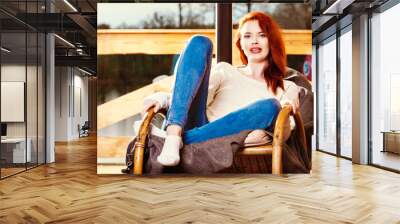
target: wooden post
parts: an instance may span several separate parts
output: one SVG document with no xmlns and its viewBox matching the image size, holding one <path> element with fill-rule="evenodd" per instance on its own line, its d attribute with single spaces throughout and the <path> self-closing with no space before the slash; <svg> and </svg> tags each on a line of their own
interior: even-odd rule
<svg viewBox="0 0 400 224">
<path fill-rule="evenodd" d="M 216 26 L 217 54 L 217 63 L 222 61 L 226 62 L 230 64 L 232 63 L 232 28 L 233 30 L 232 23 L 232 3 L 217 3 L 217 8 L 216 12 L 217 18 Z"/>
</svg>

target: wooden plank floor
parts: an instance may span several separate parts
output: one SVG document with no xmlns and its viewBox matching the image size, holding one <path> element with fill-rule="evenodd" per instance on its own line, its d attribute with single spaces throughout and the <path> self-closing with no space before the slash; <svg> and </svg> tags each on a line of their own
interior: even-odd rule
<svg viewBox="0 0 400 224">
<path fill-rule="evenodd" d="M 85 139 L 67 144 L 56 144 L 56 163 L 39 167 L 24 173 L 0 181 L 0 223 L 174 223 L 352 223 L 400 223 L 400 175 L 372 167 L 355 165 L 348 161 L 318 152 L 313 153 L 313 171 L 311 175 L 290 175 L 282 177 L 267 175 L 224 175 L 195 177 L 189 176 L 135 177 L 116 175 L 105 175 L 101 176 L 96 174 L 96 138 L 86 138 Z"/>
</svg>

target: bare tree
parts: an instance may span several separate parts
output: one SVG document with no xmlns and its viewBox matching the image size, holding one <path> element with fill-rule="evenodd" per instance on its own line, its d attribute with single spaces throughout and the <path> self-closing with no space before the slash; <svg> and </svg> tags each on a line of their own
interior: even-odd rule
<svg viewBox="0 0 400 224">
<path fill-rule="evenodd" d="M 289 29 L 311 29 L 312 11 L 310 4 L 295 4 L 291 3 L 293 4 L 279 4 L 274 11 L 272 17 L 279 23 L 282 28 Z"/>
<path fill-rule="evenodd" d="M 154 28 L 176 28 L 176 24 L 174 15 L 161 14 L 161 16 L 158 12 L 154 12 L 153 17 L 150 19 L 142 20 L 143 28 L 147 29 Z"/>
<path fill-rule="evenodd" d="M 96 27 L 99 29 L 110 29 L 110 25 L 108 24 L 103 23 L 101 24 L 100 24 Z"/>
<path fill-rule="evenodd" d="M 180 3 L 178 4 L 179 16 L 179 27 L 182 27 L 182 19 L 183 21 L 182 16 L 182 3 Z"/>
<path fill-rule="evenodd" d="M 138 24 L 142 24 L 141 27 L 146 29 L 157 28 L 209 28 L 214 27 L 215 21 L 215 4 L 205 3 L 199 3 L 195 4 L 191 3 L 177 3 L 178 11 L 174 13 L 168 12 L 154 12 L 152 16 L 148 19 L 143 20 Z M 206 17 L 211 15 L 210 14 L 214 15 L 213 16 L 212 20 Z"/>
<path fill-rule="evenodd" d="M 311 4 L 295 3 L 244 3 L 242 4 L 233 4 L 233 9 L 234 21 L 236 21 L 242 16 L 252 10 L 262 11 L 268 14 L 274 18 L 282 28 L 287 29 L 311 29 Z"/>
</svg>

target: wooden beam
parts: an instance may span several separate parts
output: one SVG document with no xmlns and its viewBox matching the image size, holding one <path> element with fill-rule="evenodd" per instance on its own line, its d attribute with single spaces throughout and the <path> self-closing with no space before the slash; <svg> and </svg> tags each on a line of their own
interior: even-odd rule
<svg viewBox="0 0 400 224">
<path fill-rule="evenodd" d="M 166 29 L 148 30 L 98 30 L 98 55 L 127 54 L 137 54 L 141 53 L 150 54 L 180 54 L 189 38 L 196 34 L 201 34 L 208 37 L 214 42 L 214 30 L 211 29 L 207 30 L 170 30 Z"/>
<path fill-rule="evenodd" d="M 111 29 L 109 30 L 98 30 L 98 55 L 129 54 L 137 54 L 141 53 L 148 54 L 179 54 L 183 49 L 188 39 L 192 36 L 196 34 L 204 35 L 210 38 L 215 46 L 216 46 L 215 35 L 215 29 L 155 29 L 150 30 L 136 29 L 131 29 L 119 30 Z M 283 35 L 286 47 L 286 51 L 288 55 L 312 55 L 312 30 L 283 30 Z M 238 52 L 232 42 L 233 64 L 240 64 Z M 236 29 L 232 34 L 232 41 L 234 35 L 237 31 Z M 214 55 L 216 52 L 216 47 L 214 47 Z"/>
<path fill-rule="evenodd" d="M 97 155 L 98 159 L 102 160 L 102 159 L 106 160 L 112 158 L 123 158 L 122 161 L 124 161 L 126 154 L 126 149 L 129 143 L 133 140 L 133 136 L 98 136 L 97 139 Z M 112 162 L 115 163 L 119 163 L 117 162 Z"/>
<path fill-rule="evenodd" d="M 168 77 L 156 83 L 145 86 L 139 89 L 102 104 L 97 107 L 97 128 L 100 129 L 107 127 L 127 118 L 134 116 L 140 113 L 142 108 L 143 103 L 143 99 L 147 96 L 153 93 L 160 91 L 168 92 L 173 81 L 173 77 Z"/>
</svg>

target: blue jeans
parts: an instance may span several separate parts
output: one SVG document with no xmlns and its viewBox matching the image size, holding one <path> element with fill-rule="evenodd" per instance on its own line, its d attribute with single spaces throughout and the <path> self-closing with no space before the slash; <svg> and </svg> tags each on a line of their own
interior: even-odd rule
<svg viewBox="0 0 400 224">
<path fill-rule="evenodd" d="M 208 121 L 206 113 L 208 91 L 210 71 L 212 55 L 212 43 L 207 37 L 196 35 L 191 38 L 179 59 L 175 68 L 176 79 L 172 97 L 172 102 L 169 110 L 168 110 L 166 126 L 173 124 L 183 127 L 183 139 L 186 144 L 196 143 L 201 142 L 215 138 L 236 134 L 244 130 L 267 129 L 271 129 L 281 108 L 280 103 L 275 99 L 270 99 L 260 100 L 236 111 L 230 113 L 221 118 L 211 122 Z"/>
</svg>

